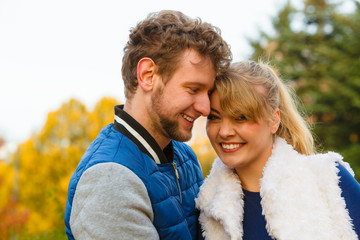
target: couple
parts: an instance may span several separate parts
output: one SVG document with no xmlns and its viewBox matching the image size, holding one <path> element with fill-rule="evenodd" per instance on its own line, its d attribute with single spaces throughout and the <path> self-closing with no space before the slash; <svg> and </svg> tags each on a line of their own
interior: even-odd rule
<svg viewBox="0 0 360 240">
<path fill-rule="evenodd" d="M 315 154 L 312 137 L 307 125 L 297 111 L 289 91 L 269 65 L 249 61 L 230 64 L 232 54 L 227 44 L 222 38 L 217 28 L 198 19 L 192 19 L 177 11 L 162 11 L 150 15 L 133 29 L 124 51 L 122 70 L 126 100 L 124 106 L 115 106 L 115 121 L 103 129 L 84 155 L 70 181 L 65 215 L 66 231 L 69 239 L 203 239 L 306 239 L 357 239 L 360 232 L 360 186 L 353 177 L 353 172 L 337 153 Z M 199 162 L 190 147 L 182 142 L 190 140 L 194 121 L 201 116 L 207 116 L 207 134 L 219 158 L 215 160 L 210 174 L 204 182 Z"/>
</svg>

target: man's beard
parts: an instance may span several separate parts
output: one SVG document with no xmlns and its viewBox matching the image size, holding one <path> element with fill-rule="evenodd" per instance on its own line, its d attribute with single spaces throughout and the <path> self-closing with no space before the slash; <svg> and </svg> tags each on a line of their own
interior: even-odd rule
<svg viewBox="0 0 360 240">
<path fill-rule="evenodd" d="M 172 119 L 169 117 L 169 113 L 164 112 L 164 107 L 166 104 L 161 101 L 163 92 L 163 88 L 155 90 L 151 98 L 152 99 L 152 103 L 153 111 L 157 114 L 160 124 L 157 124 L 156 119 L 152 119 L 155 123 L 155 128 L 157 128 L 156 130 L 160 131 L 163 135 L 177 141 L 184 142 L 190 140 L 192 135 L 191 131 L 191 129 L 189 134 L 182 134 L 180 130 L 179 129 L 179 124 L 178 119 Z"/>
</svg>

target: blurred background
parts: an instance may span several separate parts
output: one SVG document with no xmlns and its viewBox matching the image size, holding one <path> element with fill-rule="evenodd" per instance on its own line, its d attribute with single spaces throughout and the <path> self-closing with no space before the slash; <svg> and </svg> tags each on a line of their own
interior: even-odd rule
<svg viewBox="0 0 360 240">
<path fill-rule="evenodd" d="M 101 128 L 113 121 L 113 105 L 125 102 L 121 77 L 122 50 L 128 38 L 129 30 L 149 13 L 163 9 L 179 10 L 192 17 L 198 17 L 219 27 L 225 40 L 231 45 L 234 61 L 263 58 L 276 66 L 281 75 L 295 90 L 303 104 L 304 116 L 311 123 L 320 151 L 336 151 L 341 153 L 354 170 L 358 181 L 360 180 L 360 43 L 360 0 L 263 0 L 241 1 L 237 0 L 161 1 L 131 1 L 125 3 L 113 0 L 67 0 L 59 1 L 37 0 L 32 1 L 18 0 L 0 0 L 0 206 L 0 239 L 66 239 L 63 221 L 68 182 L 82 155 Z M 196 124 L 194 137 L 188 144 L 192 146 L 202 165 L 204 177 L 208 174 L 215 155 L 205 134 L 205 119 L 201 118 Z"/>
</svg>

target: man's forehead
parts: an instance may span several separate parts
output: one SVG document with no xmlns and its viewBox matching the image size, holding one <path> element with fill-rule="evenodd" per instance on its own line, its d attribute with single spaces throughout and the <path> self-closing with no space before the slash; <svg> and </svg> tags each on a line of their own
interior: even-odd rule
<svg viewBox="0 0 360 240">
<path fill-rule="evenodd" d="M 190 48 L 189 49 L 185 49 L 181 57 L 182 60 L 187 61 L 194 65 L 199 65 L 212 63 L 210 56 L 206 55 L 201 55 L 197 50 Z"/>
</svg>

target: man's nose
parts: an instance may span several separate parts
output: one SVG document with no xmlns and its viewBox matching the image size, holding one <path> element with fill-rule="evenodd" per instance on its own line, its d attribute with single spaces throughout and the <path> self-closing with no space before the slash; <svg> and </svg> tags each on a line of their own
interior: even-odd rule
<svg viewBox="0 0 360 240">
<path fill-rule="evenodd" d="M 208 116 L 210 113 L 210 102 L 209 95 L 206 93 L 205 93 L 198 96 L 197 97 L 196 101 L 194 105 L 195 110 L 201 114 L 203 116 Z"/>
</svg>

